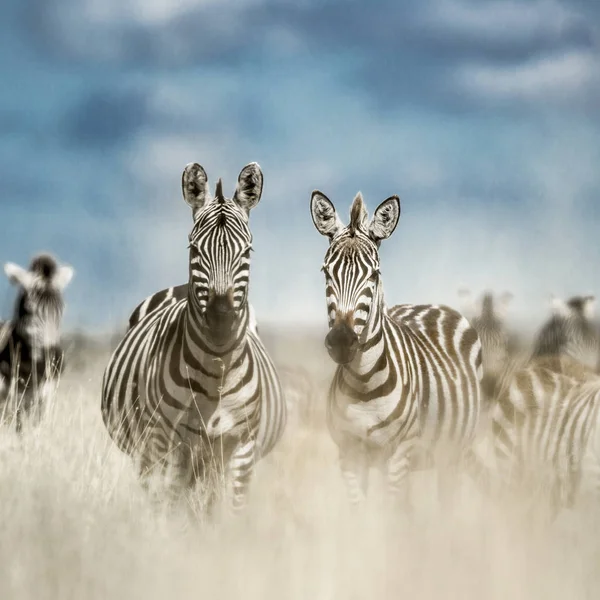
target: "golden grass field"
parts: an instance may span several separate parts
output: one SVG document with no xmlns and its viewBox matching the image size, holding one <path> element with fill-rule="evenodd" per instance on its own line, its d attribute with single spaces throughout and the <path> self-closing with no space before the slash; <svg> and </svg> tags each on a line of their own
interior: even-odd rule
<svg viewBox="0 0 600 600">
<path fill-rule="evenodd" d="M 102 425 L 99 407 L 101 376 L 108 356 L 99 356 L 80 373 L 65 372 L 57 398 L 42 424 L 18 437 L 6 427 L 0 436 L 0 600 L 204 598 L 258 600 L 317 599 L 345 600 L 414 598 L 471 600 L 592 599 L 600 598 L 600 530 L 596 519 L 584 512 L 565 513 L 549 531 L 524 536 L 463 477 L 455 513 L 445 514 L 438 508 L 433 475 L 428 472 L 415 474 L 411 492 L 415 511 L 411 520 L 396 518 L 375 488 L 366 505 L 355 513 L 348 507 L 336 462 L 338 456 L 319 416 L 311 427 L 291 426 L 278 450 L 258 464 L 247 511 L 237 519 L 224 515 L 210 523 L 198 511 L 193 492 L 177 505 L 154 504 L 140 487 L 132 463 L 113 446 Z M 330 368 L 320 348 L 309 357 L 326 374 Z M 286 358 L 308 352 L 305 345 L 288 346 Z"/>
</svg>

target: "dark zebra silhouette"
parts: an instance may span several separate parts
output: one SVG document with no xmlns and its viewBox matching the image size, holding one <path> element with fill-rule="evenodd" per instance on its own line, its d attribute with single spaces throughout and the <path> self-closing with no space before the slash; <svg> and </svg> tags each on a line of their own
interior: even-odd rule
<svg viewBox="0 0 600 600">
<path fill-rule="evenodd" d="M 61 343 L 61 325 L 64 306 L 63 292 L 75 273 L 71 266 L 61 265 L 49 254 L 40 254 L 33 258 L 27 270 L 13 263 L 5 263 L 4 270 L 11 283 L 19 287 L 12 318 L 0 326 L 0 400 L 5 418 L 15 418 L 17 431 L 21 431 L 24 418 L 31 417 L 35 422 L 41 417 L 42 411 L 52 396 L 64 367 L 64 355 Z"/>
</svg>

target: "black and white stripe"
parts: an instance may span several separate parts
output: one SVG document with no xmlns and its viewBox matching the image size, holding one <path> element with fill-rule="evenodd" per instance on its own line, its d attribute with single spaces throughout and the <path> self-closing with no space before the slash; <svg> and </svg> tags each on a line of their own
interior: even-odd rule
<svg viewBox="0 0 600 600">
<path fill-rule="evenodd" d="M 343 226 L 332 203 L 320 192 L 314 191 L 311 200 L 311 210 L 316 229 L 331 240 L 323 265 L 326 281 L 327 305 L 330 329 L 325 341 L 330 355 L 339 365 L 331 385 L 328 406 L 328 425 L 334 440 L 339 447 L 341 467 L 353 502 L 359 502 L 367 488 L 369 466 L 377 461 L 384 466 L 389 490 L 407 501 L 407 475 L 417 451 L 431 454 L 438 467 L 455 465 L 463 451 L 474 439 L 480 408 L 481 348 L 476 332 L 459 313 L 445 306 L 419 305 L 401 305 L 388 309 L 384 301 L 378 249 L 380 242 L 390 236 L 396 227 L 401 212 L 398 196 L 391 196 L 377 208 L 370 223 L 360 193 L 353 201 L 349 226 Z M 439 469 L 441 493 L 446 493 L 454 483 L 446 476 L 451 469 Z"/>
<path fill-rule="evenodd" d="M 499 391 L 493 411 L 491 427 L 495 466 L 484 466 L 479 456 L 471 455 L 469 462 L 472 472 L 488 492 L 528 497 L 528 514 L 532 515 L 544 504 L 554 516 L 560 507 L 570 506 L 578 494 L 581 481 L 586 479 L 596 493 L 600 495 L 600 430 L 598 426 L 598 404 L 600 400 L 600 378 L 596 372 L 600 344 L 596 327 L 593 321 L 594 298 L 590 296 L 575 296 L 565 301 L 553 297 L 551 316 L 539 330 L 526 365 L 512 373 Z"/>
<path fill-rule="evenodd" d="M 598 426 L 600 399 L 600 378 L 584 365 L 566 357 L 549 356 L 535 359 L 525 368 L 517 372 L 508 386 L 499 397 L 494 409 L 492 425 L 496 470 L 478 473 L 489 490 L 527 499 L 529 514 L 535 513 L 545 506 L 555 516 L 559 508 L 572 506 L 578 495 L 582 481 L 586 481 L 600 499 L 600 430 Z"/>
<path fill-rule="evenodd" d="M 173 286 L 159 291 L 149 296 L 140 303 L 136 307 L 129 317 L 129 323 L 128 328 L 131 329 L 149 313 L 158 310 L 165 308 L 187 298 L 188 294 L 188 284 L 187 283 L 176 286 Z M 248 302 L 249 320 L 249 328 L 253 331 L 255 335 L 259 335 L 257 322 L 255 312 L 251 304 Z"/>
<path fill-rule="evenodd" d="M 183 174 L 183 196 L 193 209 L 194 226 L 190 235 L 189 260 L 190 277 L 186 296 L 172 302 L 174 291 L 167 295 L 169 300 L 146 312 L 127 332 L 111 358 L 104 375 L 102 397 L 103 419 L 112 438 L 123 452 L 139 457 L 141 474 L 145 475 L 157 466 L 164 472 L 169 469 L 177 486 L 190 486 L 197 479 L 228 471 L 232 479 L 234 509 L 243 504 L 255 461 L 270 452 L 282 435 L 286 421 L 285 404 L 273 364 L 251 324 L 251 318 L 247 299 L 252 238 L 248 224 L 249 211 L 261 200 L 262 174 L 257 164 L 252 163 L 241 171 L 233 199 L 224 198 L 219 180 L 214 199 L 209 195 L 206 173 L 199 164 L 188 164 Z"/>
<path fill-rule="evenodd" d="M 4 418 L 15 418 L 17 432 L 21 430 L 24 416 L 39 419 L 55 390 L 58 379 L 64 368 L 64 355 L 60 340 L 62 319 L 64 308 L 63 292 L 75 273 L 72 267 L 60 264 L 49 254 L 40 254 L 33 258 L 27 270 L 13 263 L 5 263 L 4 270 L 9 280 L 19 288 L 12 319 L 0 325 L 0 401 Z"/>
<path fill-rule="evenodd" d="M 463 312 L 477 333 L 482 347 L 482 359 L 483 375 L 481 384 L 484 402 L 482 408 L 486 412 L 491 409 L 501 386 L 505 379 L 519 366 L 523 366 L 528 357 L 524 356 L 526 352 L 514 331 L 509 329 L 506 324 L 506 314 L 513 297 L 510 292 L 495 294 L 489 291 L 484 292 L 479 298 L 473 298 L 469 289 L 463 288 L 458 291 L 463 305 Z"/>
</svg>

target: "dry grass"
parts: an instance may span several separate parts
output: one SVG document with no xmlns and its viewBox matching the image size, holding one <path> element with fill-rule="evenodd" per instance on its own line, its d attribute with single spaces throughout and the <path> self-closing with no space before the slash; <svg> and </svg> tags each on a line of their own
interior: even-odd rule
<svg viewBox="0 0 600 600">
<path fill-rule="evenodd" d="M 442 515 L 435 501 L 435 487 L 430 472 L 416 475 L 412 492 L 416 512 L 411 522 L 393 519 L 376 490 L 363 510 L 353 514 L 347 505 L 336 463 L 336 450 L 322 427 L 289 431 L 280 449 L 258 466 L 247 512 L 241 518 L 208 523 L 183 504 L 169 507 L 153 505 L 140 488 L 131 463 L 113 447 L 102 426 L 99 411 L 100 378 L 103 365 L 101 361 L 86 374 L 64 376 L 57 401 L 42 425 L 19 438 L 7 429 L 0 435 L 0 599 L 138 599 L 193 597 L 206 598 L 282 599 L 445 598 L 469 599 L 600 598 L 598 523 L 588 515 L 565 514 L 552 530 L 534 539 L 508 527 L 506 521 L 486 503 L 466 478 L 462 483 L 459 505 L 454 515 Z"/>
</svg>

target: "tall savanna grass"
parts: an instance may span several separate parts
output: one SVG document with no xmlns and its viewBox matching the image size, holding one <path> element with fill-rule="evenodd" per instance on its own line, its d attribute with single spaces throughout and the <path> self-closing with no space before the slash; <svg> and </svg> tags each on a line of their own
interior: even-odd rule
<svg viewBox="0 0 600 600">
<path fill-rule="evenodd" d="M 376 480 L 367 504 L 356 512 L 348 507 L 337 465 L 337 452 L 324 427 L 320 410 L 312 424 L 293 424 L 277 450 L 258 465 L 247 512 L 236 518 L 224 512 L 209 522 L 199 509 L 202 501 L 192 491 L 175 504 L 156 503 L 142 490 L 131 461 L 114 447 L 102 425 L 99 406 L 101 375 L 106 361 L 100 358 L 83 372 L 65 372 L 56 401 L 38 427 L 26 430 L 20 438 L 6 426 L 0 432 L 0 599 L 97 599 L 211 598 L 344 600 L 373 598 L 476 599 L 600 599 L 600 527 L 590 512 L 565 512 L 550 530 L 531 535 L 517 529 L 462 475 L 456 507 L 449 513 L 438 508 L 434 476 L 428 472 L 415 474 L 411 488 L 414 516 L 402 519 L 385 501 Z"/>
</svg>

